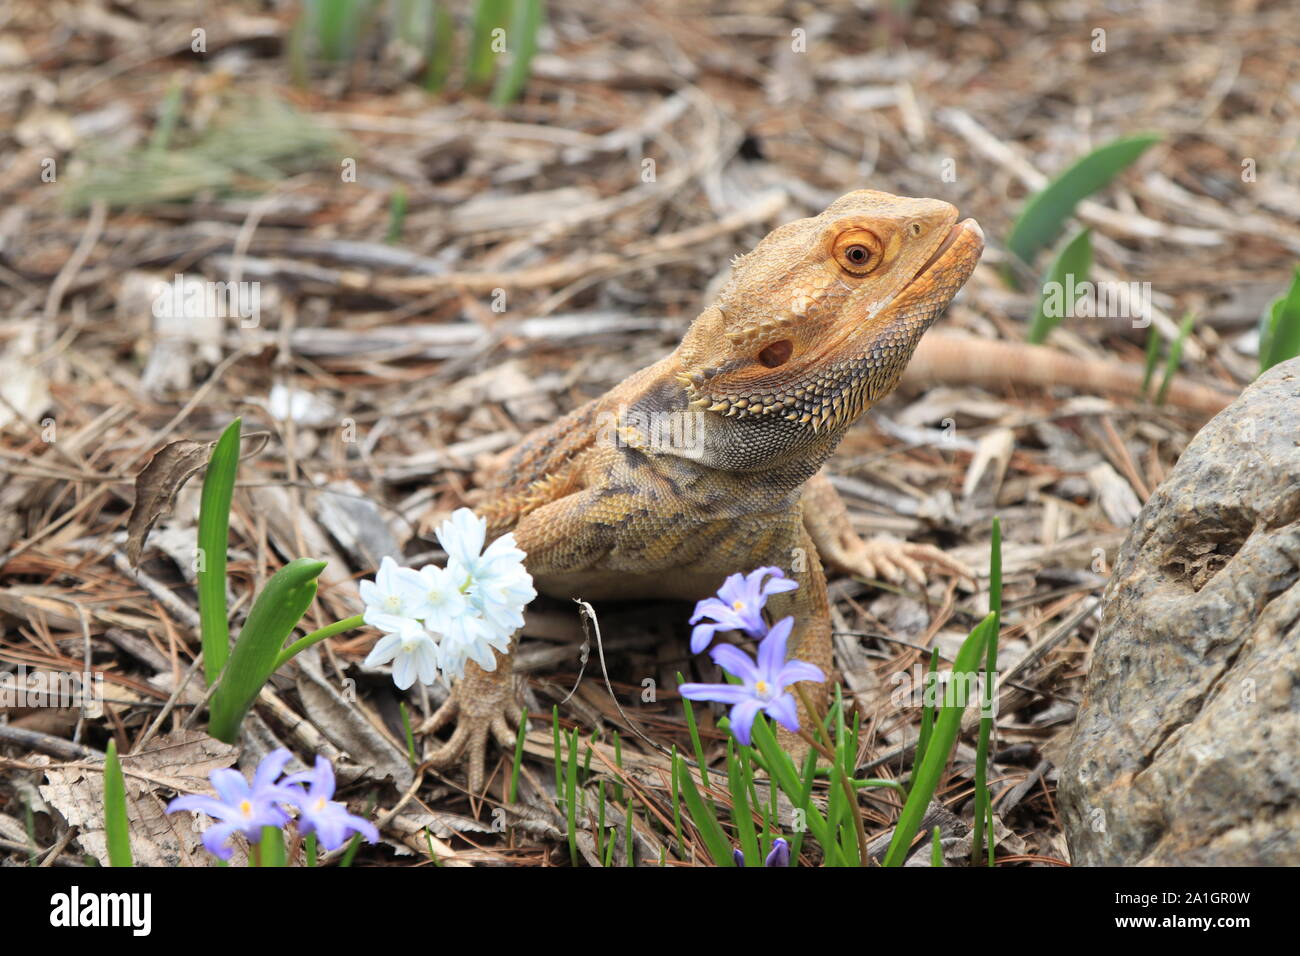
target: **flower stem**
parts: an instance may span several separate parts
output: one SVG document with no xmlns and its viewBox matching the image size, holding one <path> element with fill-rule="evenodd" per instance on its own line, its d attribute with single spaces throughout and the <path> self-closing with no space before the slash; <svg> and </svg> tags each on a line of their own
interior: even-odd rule
<svg viewBox="0 0 1300 956">
<path fill-rule="evenodd" d="M 277 670 L 300 652 L 330 637 L 348 630 L 364 626 L 363 615 L 355 615 L 310 633 L 290 645 L 281 652 L 271 671 Z"/>
</svg>

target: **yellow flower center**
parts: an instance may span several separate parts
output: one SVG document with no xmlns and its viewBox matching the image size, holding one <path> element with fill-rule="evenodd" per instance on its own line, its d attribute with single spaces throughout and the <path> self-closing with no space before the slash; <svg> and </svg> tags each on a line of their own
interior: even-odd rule
<svg viewBox="0 0 1300 956">
<path fill-rule="evenodd" d="M 768 694 L 770 687 L 766 681 L 760 680 L 755 685 L 755 690 L 757 694 L 762 695 Z"/>
<path fill-rule="evenodd" d="M 385 599 L 385 605 L 391 610 L 396 612 L 400 610 L 402 605 L 401 598 L 397 595 L 388 595 Z"/>
<path fill-rule="evenodd" d="M 740 612 L 745 609 L 745 603 L 741 600 L 738 599 L 733 602 L 733 610 Z"/>
<path fill-rule="evenodd" d="M 315 810 L 318 812 L 324 810 L 326 804 L 326 800 L 323 796 L 316 801 L 315 806 Z"/>
<path fill-rule="evenodd" d="M 249 800 L 245 799 L 240 802 L 239 807 L 241 813 L 246 817 L 252 816 L 251 815 L 252 806 Z"/>
</svg>

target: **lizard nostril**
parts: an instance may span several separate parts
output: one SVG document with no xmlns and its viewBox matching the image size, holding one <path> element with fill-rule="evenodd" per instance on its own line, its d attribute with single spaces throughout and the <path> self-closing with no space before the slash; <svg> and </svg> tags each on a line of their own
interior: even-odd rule
<svg viewBox="0 0 1300 956">
<path fill-rule="evenodd" d="M 773 368 L 783 365 L 791 357 L 793 346 L 791 340 L 781 340 L 767 346 L 758 353 L 758 361 L 766 367 Z"/>
</svg>

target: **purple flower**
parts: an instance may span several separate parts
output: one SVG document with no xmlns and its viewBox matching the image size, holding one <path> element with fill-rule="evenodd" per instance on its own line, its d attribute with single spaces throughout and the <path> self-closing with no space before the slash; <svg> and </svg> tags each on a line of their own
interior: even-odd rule
<svg viewBox="0 0 1300 956">
<path fill-rule="evenodd" d="M 807 662 L 785 659 L 787 642 L 794 622 L 793 617 L 787 617 L 774 625 L 759 645 L 756 664 L 745 652 L 732 645 L 719 645 L 710 652 L 714 662 L 741 680 L 743 684 L 682 684 L 679 689 L 681 696 L 688 699 L 714 701 L 733 705 L 730 713 L 731 731 L 741 745 L 750 745 L 752 724 L 759 711 L 763 711 L 789 730 L 798 732 L 799 726 L 794 696 L 785 689 L 790 685 L 802 681 L 823 682 L 827 679 L 820 669 Z"/>
<path fill-rule="evenodd" d="M 737 573 L 729 576 L 718 590 L 716 596 L 699 601 L 689 623 L 695 625 L 691 637 L 690 648 L 692 653 L 700 653 L 708 646 L 717 631 L 743 630 L 751 637 L 760 638 L 767 630 L 762 611 L 769 595 L 797 589 L 797 582 L 785 578 L 782 569 L 775 567 L 762 567 L 746 574 Z M 706 618 L 712 619 L 707 623 L 696 623 Z M 772 578 L 764 583 L 763 578 L 769 574 Z"/>
<path fill-rule="evenodd" d="M 773 842 L 772 847 L 765 860 L 764 867 L 788 867 L 790 863 L 790 844 L 783 838 L 776 838 Z M 733 853 L 733 857 L 737 866 L 743 867 L 745 863 L 744 854 L 737 848 Z"/>
<path fill-rule="evenodd" d="M 335 776 L 329 760 L 318 754 L 314 770 L 295 774 L 285 779 L 287 784 L 310 783 L 306 791 L 299 786 L 288 787 L 294 794 L 292 800 L 300 812 L 298 827 L 302 834 L 316 833 L 320 844 L 326 851 L 332 851 L 343 845 L 351 832 L 361 833 L 369 843 L 379 842 L 378 830 L 371 822 L 359 816 L 348 813 L 344 803 L 331 800 L 335 790 Z"/>
<path fill-rule="evenodd" d="M 296 792 L 276 781 L 292 756 L 286 748 L 279 748 L 263 758 L 257 769 L 251 787 L 239 771 L 227 768 L 212 771 L 209 779 L 219 798 L 200 795 L 185 795 L 172 800 L 167 807 L 167 813 L 194 809 L 221 821 L 205 830 L 202 840 L 209 852 L 226 861 L 234 852 L 227 842 L 236 833 L 242 833 L 251 845 L 259 843 L 264 826 L 281 827 L 290 819 L 279 804 L 294 801 Z"/>
</svg>

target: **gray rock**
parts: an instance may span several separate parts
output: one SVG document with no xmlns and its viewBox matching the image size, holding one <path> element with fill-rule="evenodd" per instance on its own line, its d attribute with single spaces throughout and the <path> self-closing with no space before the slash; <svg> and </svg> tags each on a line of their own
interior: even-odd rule
<svg viewBox="0 0 1300 956">
<path fill-rule="evenodd" d="M 1122 547 L 1103 599 L 1102 621 L 1078 718 L 1060 774 L 1060 796 L 1072 858 L 1076 865 L 1300 865 L 1300 358 L 1275 366 L 1204 427 L 1144 507 Z"/>
</svg>

